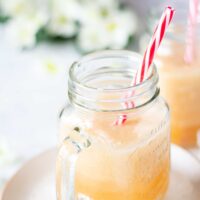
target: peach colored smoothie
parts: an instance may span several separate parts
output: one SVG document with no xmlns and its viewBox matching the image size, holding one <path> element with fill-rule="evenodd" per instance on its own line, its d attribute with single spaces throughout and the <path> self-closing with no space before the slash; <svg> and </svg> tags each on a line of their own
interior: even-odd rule
<svg viewBox="0 0 200 200">
<path fill-rule="evenodd" d="M 114 118 L 106 118 L 106 114 L 96 114 L 82 121 L 76 114 L 64 117 L 61 122 L 60 142 L 65 137 L 69 135 L 73 127 L 77 127 L 77 123 L 82 131 L 89 133 L 89 134 L 92 139 L 92 145 L 79 155 L 76 165 L 75 182 L 75 190 L 77 194 L 84 194 L 92 200 L 152 200 L 163 199 L 168 186 L 170 162 L 169 155 L 169 130 L 170 132 L 169 124 L 165 115 L 165 111 L 161 111 L 163 106 L 161 104 L 155 108 L 151 108 L 146 114 L 143 114 L 132 120 L 130 119 L 124 126 L 118 127 L 112 125 Z M 61 172 L 57 170 L 57 179 L 59 183 L 60 181 Z M 63 159 L 58 157 L 58 164 Z M 58 183 L 57 187 L 57 191 L 60 191 Z"/>
<path fill-rule="evenodd" d="M 200 51 L 198 51 L 195 60 L 190 64 L 186 64 L 184 61 L 184 52 L 185 48 L 183 44 L 174 44 L 170 43 L 160 49 L 160 53 L 157 57 L 156 63 L 159 67 L 161 93 L 167 101 L 171 109 L 172 121 L 172 142 L 173 142 L 184 147 L 192 147 L 197 145 L 197 135 L 200 130 Z"/>
</svg>

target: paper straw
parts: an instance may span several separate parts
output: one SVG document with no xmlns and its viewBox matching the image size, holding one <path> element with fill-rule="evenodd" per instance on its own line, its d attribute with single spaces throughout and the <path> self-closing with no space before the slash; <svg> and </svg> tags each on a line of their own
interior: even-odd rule
<svg viewBox="0 0 200 200">
<path fill-rule="evenodd" d="M 196 32 L 197 24 L 198 10 L 199 0 L 189 0 L 189 6 L 188 23 L 186 39 L 186 46 L 184 58 L 185 62 L 189 64 L 190 63 L 194 60 L 195 54 L 195 48 Z"/>
<path fill-rule="evenodd" d="M 131 84 L 133 86 L 142 82 L 146 79 L 148 74 L 148 70 L 151 68 L 153 60 L 158 49 L 160 45 L 166 31 L 172 19 L 174 14 L 174 10 L 173 8 L 168 6 L 169 7 L 166 7 L 160 19 L 158 24 L 155 29 L 154 33 L 146 50 L 142 61 L 142 64 L 138 69 L 136 73 L 136 75 Z M 127 119 L 127 115 L 124 114 L 120 116 L 119 117 L 115 122 L 115 125 L 120 125 L 125 123 Z M 134 106 L 134 102 L 124 102 L 125 108 L 133 108 Z M 125 97 L 130 97 L 134 95 L 134 91 L 132 91 Z"/>
</svg>

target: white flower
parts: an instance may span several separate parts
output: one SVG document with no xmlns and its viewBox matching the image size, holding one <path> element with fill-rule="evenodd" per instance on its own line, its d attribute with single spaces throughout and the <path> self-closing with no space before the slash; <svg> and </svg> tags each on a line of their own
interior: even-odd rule
<svg viewBox="0 0 200 200">
<path fill-rule="evenodd" d="M 54 0 L 53 9 L 53 15 L 55 11 L 56 12 L 61 12 L 59 13 L 64 14 L 68 16 L 72 19 L 76 20 L 79 19 L 79 14 L 82 9 L 81 5 L 79 1 L 80 0 Z"/>
<path fill-rule="evenodd" d="M 107 34 L 107 37 L 109 37 L 109 44 L 108 46 L 109 48 L 118 49 L 124 48 L 128 43 L 129 38 L 134 35 L 135 31 L 136 33 L 137 22 L 136 17 L 132 12 L 126 11 L 117 11 L 114 16 L 112 16 L 107 20 L 106 21 L 104 26 L 106 30 Z"/>
<path fill-rule="evenodd" d="M 108 44 L 109 41 L 108 40 L 105 30 L 98 26 L 97 27 L 91 26 L 84 26 L 80 31 L 78 37 L 78 43 L 80 47 L 83 51 L 89 52 L 97 50 L 106 48 Z"/>
<path fill-rule="evenodd" d="M 28 0 L 1 0 L 1 7 L 3 11 L 4 14 L 10 16 L 15 17 L 13 16 L 18 16 L 18 15 L 23 13 L 26 12 L 30 12 L 33 7 L 32 3 L 30 3 L 34 1 Z"/>
<path fill-rule="evenodd" d="M 36 35 L 39 29 L 44 25 L 49 34 L 55 36 L 59 36 L 67 38 L 78 35 L 78 43 L 84 51 L 92 51 L 100 49 L 110 48 L 119 49 L 123 48 L 127 45 L 129 37 L 135 33 L 136 27 L 136 18 L 134 14 L 128 10 L 120 10 L 118 0 L 97 0 L 93 1 L 89 0 L 0 0 L 2 8 L 9 16 L 13 17 L 8 26 L 9 34 L 12 38 L 13 43 L 17 46 L 28 47 L 34 46 L 36 42 Z M 45 20 L 40 18 L 41 13 L 43 13 Z"/>
<path fill-rule="evenodd" d="M 35 45 L 36 41 L 36 34 L 41 27 L 45 25 L 47 18 L 44 16 L 39 14 L 35 16 L 28 16 L 26 15 L 15 18 L 10 21 L 7 26 L 7 33 L 9 41 L 15 46 L 18 47 L 32 47 Z"/>
<path fill-rule="evenodd" d="M 104 7 L 112 9 L 118 8 L 119 6 L 119 1 L 117 0 L 97 0 L 93 1 L 89 0 L 82 0 L 83 4 L 87 5 L 85 6 L 92 5 L 92 4 L 98 7 Z"/>
<path fill-rule="evenodd" d="M 88 4 L 84 5 L 83 4 L 83 8 L 79 15 L 80 15 L 80 16 L 79 20 L 82 25 L 88 25 L 96 23 L 99 21 L 101 21 L 103 17 L 103 15 L 107 15 L 108 13 L 108 12 L 105 8 L 103 11 L 103 8 L 99 7 L 94 4 L 89 4 L 87 5 Z"/>
<path fill-rule="evenodd" d="M 2 14 L 11 17 L 17 17 L 25 15 L 38 15 L 39 13 L 44 15 L 48 15 L 50 10 L 50 0 L 0 0 L 0 6 Z"/>
<path fill-rule="evenodd" d="M 78 43 L 83 50 L 86 51 L 93 51 L 95 50 L 108 48 L 115 49 L 120 49 L 124 48 L 127 44 L 130 36 L 134 34 L 136 30 L 137 22 L 135 15 L 128 11 L 116 11 L 112 13 L 112 14 L 105 18 L 100 18 L 102 19 L 96 18 L 96 20 L 90 21 L 92 23 L 84 24 L 79 33 L 78 38 Z"/>
<path fill-rule="evenodd" d="M 119 1 L 115 0 L 96 0 L 97 4 L 101 5 L 102 6 L 113 8 L 117 8 L 119 5 Z"/>
<path fill-rule="evenodd" d="M 90 3 L 86 3 L 82 5 L 82 9 L 80 13 L 79 14 L 79 20 L 81 24 L 85 25 L 97 23 L 111 16 L 116 10 L 117 9 L 112 7 L 106 6 L 100 6 L 95 0 L 95 4 L 94 2 Z M 109 0 L 107 1 L 110 2 Z"/>
<path fill-rule="evenodd" d="M 52 35 L 67 37 L 71 37 L 75 35 L 77 33 L 78 29 L 78 28 L 75 21 L 69 17 L 64 14 L 60 14 L 53 16 L 47 28 L 48 32 Z"/>
<path fill-rule="evenodd" d="M 50 34 L 61 36 L 68 37 L 74 36 L 77 33 L 78 29 L 77 24 L 77 20 L 80 7 L 79 6 L 78 2 L 75 0 L 54 0 L 53 2 L 53 6 L 51 19 L 49 24 L 47 28 Z"/>
</svg>

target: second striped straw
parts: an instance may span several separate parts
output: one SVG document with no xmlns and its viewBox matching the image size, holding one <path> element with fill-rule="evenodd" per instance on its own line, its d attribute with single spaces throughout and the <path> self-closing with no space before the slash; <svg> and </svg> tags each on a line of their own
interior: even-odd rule
<svg viewBox="0 0 200 200">
<path fill-rule="evenodd" d="M 196 30 L 197 26 L 198 10 L 199 0 L 189 0 L 189 8 L 188 23 L 186 39 L 186 46 L 184 58 L 186 63 L 190 64 L 194 59 L 195 55 L 195 50 Z"/>
</svg>

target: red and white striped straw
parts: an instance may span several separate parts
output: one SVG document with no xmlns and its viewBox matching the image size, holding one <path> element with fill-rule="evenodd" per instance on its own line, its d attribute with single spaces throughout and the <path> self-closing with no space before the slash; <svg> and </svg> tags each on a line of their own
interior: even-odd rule
<svg viewBox="0 0 200 200">
<path fill-rule="evenodd" d="M 189 7 L 188 24 L 187 30 L 186 43 L 186 47 L 185 52 L 184 59 L 186 63 L 190 63 L 194 60 L 195 54 L 195 48 L 196 30 L 197 26 L 198 10 L 199 0 L 189 0 Z"/>
<path fill-rule="evenodd" d="M 140 83 L 144 81 L 147 77 L 148 73 L 148 71 L 150 68 L 158 48 L 159 48 L 160 45 L 166 31 L 173 17 L 174 13 L 174 9 L 171 7 L 166 7 L 162 15 L 158 24 L 155 29 L 153 36 L 150 41 L 149 45 L 148 45 L 143 58 L 142 64 L 138 69 L 136 75 L 131 84 L 131 85 L 135 85 Z M 120 115 L 114 124 L 116 125 L 120 125 L 125 123 L 127 119 L 127 115 L 123 114 L 124 115 Z M 125 104 L 125 108 L 133 108 L 134 106 L 134 102 L 126 102 Z M 131 91 L 130 93 L 126 95 L 126 97 L 130 97 L 134 95 L 134 91 Z"/>
</svg>

